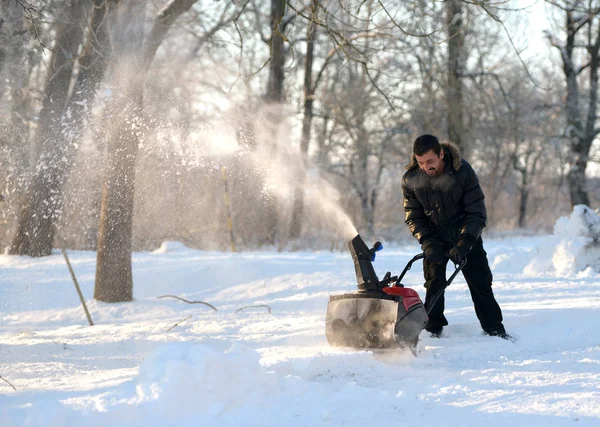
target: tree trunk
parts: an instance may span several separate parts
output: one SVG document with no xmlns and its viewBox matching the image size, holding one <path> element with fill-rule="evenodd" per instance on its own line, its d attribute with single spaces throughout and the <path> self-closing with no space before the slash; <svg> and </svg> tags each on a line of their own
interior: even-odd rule
<svg viewBox="0 0 600 427">
<path fill-rule="evenodd" d="M 576 160 L 571 162 L 569 170 L 567 174 L 567 179 L 571 204 L 573 206 L 580 204 L 590 206 L 590 202 L 588 194 L 586 174 L 587 161 L 583 160 Z"/>
<path fill-rule="evenodd" d="M 372 237 L 374 234 L 374 228 L 373 211 L 371 203 L 369 203 L 369 183 L 368 170 L 369 148 L 368 150 L 369 140 L 366 133 L 361 128 L 358 133 L 364 137 L 360 143 L 357 162 L 357 185 L 359 192 L 365 225 L 366 237 Z"/>
<path fill-rule="evenodd" d="M 66 104 L 73 71 L 74 62 L 83 39 L 82 22 L 89 4 L 87 0 L 73 1 L 65 17 L 65 21 L 57 24 L 57 34 L 52 58 L 48 69 L 41 110 L 39 116 L 35 148 L 37 152 L 36 169 L 19 215 L 17 230 L 10 249 L 11 254 L 38 256 L 51 255 L 54 239 L 54 224 L 62 205 L 62 188 L 64 184 L 65 172 L 70 165 L 72 147 L 61 143 L 62 119 Z"/>
<path fill-rule="evenodd" d="M 72 146 L 81 142 L 89 114 L 94 102 L 98 86 L 104 77 L 108 64 L 111 49 L 107 25 L 108 21 L 108 15 L 114 6 L 114 1 L 100 0 L 92 0 L 92 15 L 88 26 L 85 45 L 78 61 L 79 69 L 72 94 L 68 100 L 62 126 L 64 131 L 60 133 L 62 144 Z"/>
<path fill-rule="evenodd" d="M 372 239 L 375 233 L 374 226 L 374 208 L 372 204 L 369 200 L 368 193 L 361 196 L 361 204 L 363 212 L 365 222 L 364 233 L 363 237 L 368 240 Z"/>
<path fill-rule="evenodd" d="M 112 56 L 115 60 L 114 91 L 113 100 L 107 107 L 106 113 L 107 145 L 105 175 L 103 184 L 94 298 L 105 302 L 120 302 L 131 301 L 133 297 L 132 267 L 131 260 L 133 226 L 133 209 L 135 189 L 135 166 L 139 148 L 139 144 L 145 125 L 143 117 L 143 92 L 148 69 L 160 44 L 163 40 L 169 28 L 181 14 L 188 10 L 196 2 L 188 0 L 176 0 L 168 2 L 164 9 L 159 12 L 144 50 L 143 37 L 144 17 L 146 4 L 145 0 L 130 0 L 116 10 L 120 12 L 112 28 L 119 32 L 114 35 L 113 45 L 121 48 Z"/>
<path fill-rule="evenodd" d="M 19 205 L 20 196 L 25 190 L 27 177 L 30 171 L 28 140 L 29 126 L 27 122 L 28 108 L 25 96 L 28 77 L 28 57 L 26 53 L 26 47 L 29 40 L 29 35 L 26 31 L 23 19 L 23 8 L 19 3 L 13 0 L 0 0 L 0 176 L 1 194 L 6 198 L 8 209 L 3 209 L 2 214 L 12 226 L 17 211 L 11 207 Z"/>
<path fill-rule="evenodd" d="M 139 144 L 139 132 L 142 127 L 143 101 L 143 82 L 136 78 L 135 82 L 130 81 L 128 85 L 120 88 L 123 92 L 115 96 L 120 97 L 110 107 L 113 113 L 107 117 L 111 130 L 108 136 L 106 169 L 102 193 L 96 276 L 94 298 L 106 302 L 116 302 L 131 301 L 133 296 L 133 287 L 131 262 L 133 207 L 135 184 L 135 165 Z"/>
<path fill-rule="evenodd" d="M 361 202 L 363 217 L 365 224 L 364 232 L 367 239 L 374 235 L 374 225 L 372 204 L 369 201 L 369 167 L 370 139 L 364 123 L 366 111 L 362 104 L 357 106 L 358 110 L 357 115 L 357 133 L 355 161 L 353 162 L 355 186 Z M 363 89 L 363 94 L 366 86 L 366 82 L 364 72 L 361 77 L 361 86 Z"/>
<path fill-rule="evenodd" d="M 283 102 L 284 65 L 285 61 L 284 35 L 285 27 L 283 23 L 285 12 L 286 0 L 271 0 L 271 35 L 269 44 L 270 52 L 269 72 L 265 97 L 266 104 L 275 104 Z M 268 131 L 267 139 L 262 147 L 265 151 L 267 157 L 274 158 L 277 154 L 277 132 L 282 120 L 279 114 L 279 110 L 271 109 L 267 109 L 267 122 L 265 127 Z M 278 211 L 277 200 L 273 197 L 264 198 L 265 204 L 265 210 L 264 219 L 268 232 L 266 239 L 266 243 L 272 245 L 276 244 L 278 239 Z"/>
<path fill-rule="evenodd" d="M 560 51 L 567 88 L 566 108 L 567 123 L 566 136 L 570 144 L 569 168 L 567 175 L 571 205 L 584 204 L 589 206 L 590 202 L 587 186 L 586 171 L 591 145 L 598 132 L 595 128 L 597 111 L 599 51 L 600 47 L 600 34 L 597 34 L 595 40 L 588 40 L 589 45 L 586 50 L 589 56 L 583 59 L 589 61 L 587 67 L 589 71 L 589 87 L 587 97 L 587 115 L 585 125 L 580 108 L 580 89 L 578 81 L 579 71 L 575 64 L 576 56 L 575 51 L 577 45 L 576 34 L 586 26 L 581 25 L 582 16 L 575 16 L 571 10 L 565 10 L 566 23 L 565 28 L 567 37 L 564 46 L 557 43 L 554 39 L 550 38 L 551 43 Z M 589 10 L 590 17 L 586 25 L 599 25 L 593 19 L 598 17 L 596 12 Z M 588 33 L 585 37 L 590 38 L 592 33 Z"/>
<path fill-rule="evenodd" d="M 284 64 L 285 64 L 284 30 L 283 20 L 285 13 L 286 0 L 271 0 L 271 28 L 269 73 L 267 86 L 267 90 L 265 98 L 268 103 L 278 103 L 283 101 Z"/>
<path fill-rule="evenodd" d="M 448 136 L 451 142 L 455 143 L 461 150 L 465 150 L 463 137 L 464 133 L 463 118 L 463 103 L 461 73 L 462 72 L 464 52 L 464 40 L 462 14 L 462 0 L 448 0 L 446 3 L 446 24 L 448 27 L 448 55 L 447 60 L 448 86 L 446 91 L 447 103 L 447 116 Z"/>
<path fill-rule="evenodd" d="M 311 131 L 313 115 L 313 106 L 315 89 L 312 83 L 312 72 L 314 53 L 314 44 L 317 32 L 317 25 L 309 21 L 307 32 L 307 45 L 304 74 L 304 112 L 302 125 L 301 142 L 300 147 L 301 163 L 297 185 L 294 195 L 292 213 L 292 217 L 289 236 L 291 240 L 295 240 L 299 238 L 301 234 L 304 211 L 304 188 L 306 177 L 306 171 L 309 145 L 311 136 Z M 316 19 L 316 14 L 319 3 L 319 0 L 311 0 L 310 16 Z"/>
<path fill-rule="evenodd" d="M 143 42 L 143 29 L 145 6 L 141 0 L 131 0 L 117 9 L 115 20 L 111 25 L 115 32 L 111 37 L 111 43 L 115 47 L 113 76 L 113 94 L 106 108 L 105 116 L 106 160 L 102 192 L 94 299 L 106 302 L 118 302 L 131 301 L 133 297 L 132 267 L 131 263 L 133 208 L 135 184 L 135 165 L 139 146 L 140 134 L 143 129 L 143 94 L 145 71 L 142 48 Z"/>
<path fill-rule="evenodd" d="M 528 180 L 528 175 L 526 167 L 521 172 L 521 184 L 519 190 L 519 208 L 518 227 L 523 229 L 526 225 L 527 205 L 530 190 Z"/>
</svg>

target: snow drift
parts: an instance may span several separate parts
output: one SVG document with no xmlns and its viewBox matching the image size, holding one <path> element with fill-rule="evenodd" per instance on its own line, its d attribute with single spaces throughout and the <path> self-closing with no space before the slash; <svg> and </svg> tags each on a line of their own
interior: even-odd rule
<svg viewBox="0 0 600 427">
<path fill-rule="evenodd" d="M 513 251 L 500 254 L 492 260 L 492 270 L 500 272 L 522 272 L 529 276 L 535 276 L 541 274 L 554 274 L 558 276 L 566 276 L 574 274 L 588 275 L 594 272 L 600 272 L 600 217 L 597 212 L 584 205 L 576 205 L 569 217 L 561 217 L 556 222 L 553 235 L 545 237 L 535 247 L 524 249 L 517 248 Z"/>
</svg>

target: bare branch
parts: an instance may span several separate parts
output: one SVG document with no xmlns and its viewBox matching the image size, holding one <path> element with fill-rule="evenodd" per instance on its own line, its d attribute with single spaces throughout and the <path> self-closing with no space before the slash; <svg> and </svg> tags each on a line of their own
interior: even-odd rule
<svg viewBox="0 0 600 427">
<path fill-rule="evenodd" d="M 260 304 L 262 305 L 255 305 L 245 306 L 240 308 L 235 311 L 235 313 L 238 313 L 247 308 L 259 308 L 263 307 L 267 308 L 269 313 L 272 314 L 271 307 L 265 304 Z"/>
<path fill-rule="evenodd" d="M 590 62 L 589 62 L 578 68 L 580 69 L 576 70 L 575 69 L 575 74 L 578 75 L 579 75 L 585 70 L 590 67 Z"/>
<path fill-rule="evenodd" d="M 187 320 L 193 316 L 191 315 L 190 315 L 175 323 L 166 330 L 169 331 L 170 331 L 177 326 Z M 165 328 L 167 328 L 166 326 Z"/>
<path fill-rule="evenodd" d="M 445 29 L 445 27 L 435 30 L 429 33 L 421 34 L 414 33 L 406 30 L 401 26 L 395 20 L 381 1 L 382 0 L 377 0 L 378 3 L 384 11 L 395 27 L 396 27 L 404 34 L 412 37 L 423 38 L 429 38 L 433 35 Z"/>
<path fill-rule="evenodd" d="M 12 383 L 11 383 L 0 375 L 0 379 L 2 380 L 11 386 L 15 391 L 17 390 Z"/>
<path fill-rule="evenodd" d="M 145 47 L 144 58 L 144 63 L 147 70 L 152 61 L 160 44 L 162 43 L 168 31 L 179 16 L 188 11 L 197 0 L 170 0 L 159 13 L 155 20 L 152 28 L 148 36 L 148 40 Z"/>
<path fill-rule="evenodd" d="M 76 277 L 75 273 L 73 269 L 66 251 L 64 243 L 61 246 L 61 251 L 63 255 L 70 273 L 83 308 L 90 326 L 94 326 L 93 322 L 86 303 Z"/>
<path fill-rule="evenodd" d="M 182 301 L 189 304 L 202 304 L 207 306 L 211 308 L 215 311 L 219 311 L 214 306 L 208 303 L 201 301 L 190 301 L 175 295 L 162 295 L 164 296 L 160 296 L 156 297 L 159 299 L 166 298 L 174 298 Z"/>
<path fill-rule="evenodd" d="M 516 46 L 510 33 L 505 24 L 498 16 L 491 13 L 486 6 L 485 6 L 480 2 L 476 3 L 494 20 L 500 24 L 504 31 L 512 47 L 524 69 L 530 81 L 538 88 L 547 90 L 547 88 L 543 88 L 540 84 L 537 83 L 533 76 L 530 72 L 528 67 L 522 58 L 521 54 Z"/>
<path fill-rule="evenodd" d="M 350 37 L 344 38 L 341 42 L 337 43 L 337 39 L 334 47 L 329 51 L 323 64 L 317 75 L 313 87 L 313 91 L 317 88 L 325 70 L 327 66 L 331 63 L 332 59 L 336 53 L 340 50 L 344 50 L 344 46 L 349 45 L 354 41 L 360 39 L 364 38 L 387 37 L 393 38 L 393 35 L 385 33 L 375 32 L 368 32 L 364 32 L 358 33 Z M 349 59 L 354 60 L 362 64 L 366 62 L 349 56 Z"/>
<path fill-rule="evenodd" d="M 375 88 L 386 100 L 392 111 L 396 111 L 390 99 L 378 85 L 372 77 L 369 71 L 369 69 L 365 61 L 362 63 L 367 76 Z"/>
<path fill-rule="evenodd" d="M 360 11 L 362 7 L 367 1 L 368 0 L 362 0 L 360 4 L 357 9 L 357 14 L 361 12 Z"/>
<path fill-rule="evenodd" d="M 38 30 L 36 24 L 37 21 L 34 15 L 40 15 L 37 9 L 26 1 L 24 0 L 16 0 L 23 8 L 25 15 L 30 22 L 31 20 L 33 30 L 35 35 L 33 39 L 37 40 L 43 51 L 46 49 L 51 50 L 49 51 L 54 52 L 54 50 L 46 46 L 40 39 Z"/>
<path fill-rule="evenodd" d="M 243 50 L 243 38 L 237 22 L 243 12 L 249 3 L 250 0 L 246 0 L 239 10 L 229 17 L 225 17 L 229 9 L 224 8 L 217 23 L 200 37 L 194 35 L 197 39 L 196 45 L 189 55 L 191 57 L 195 56 L 205 43 L 209 40 L 220 30 L 226 25 L 233 22 L 240 39 L 240 58 L 242 58 Z"/>
</svg>

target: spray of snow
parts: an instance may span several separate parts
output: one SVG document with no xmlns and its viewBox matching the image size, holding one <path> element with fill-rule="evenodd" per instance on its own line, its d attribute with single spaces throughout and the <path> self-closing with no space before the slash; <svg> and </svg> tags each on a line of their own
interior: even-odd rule
<svg viewBox="0 0 600 427">
<path fill-rule="evenodd" d="M 299 138 L 293 131 L 289 119 L 295 113 L 283 105 L 268 105 L 257 111 L 251 119 L 257 146 L 250 150 L 239 145 L 234 127 L 223 122 L 208 126 L 201 130 L 190 134 L 186 140 L 178 140 L 176 149 L 183 154 L 187 166 L 193 167 L 209 165 L 218 169 L 220 163 L 237 156 L 242 158 L 259 173 L 250 179 L 263 179 L 257 184 L 262 184 L 262 197 L 276 201 L 280 217 L 291 218 L 296 189 L 302 184 L 304 195 L 304 218 L 308 221 L 324 223 L 333 236 L 342 237 L 347 240 L 352 238 L 358 233 L 349 216 L 341 206 L 341 196 L 338 190 L 320 174 L 317 168 L 307 159 L 303 159 L 296 142 Z M 239 119 L 232 122 L 239 123 Z"/>
<path fill-rule="evenodd" d="M 359 233 L 347 213 L 341 208 L 340 201 L 341 197 L 338 191 L 323 179 L 315 168 L 307 171 L 307 179 L 305 187 L 305 203 L 314 205 L 319 207 L 323 215 L 331 219 L 337 228 L 343 233 L 343 237 L 347 240 L 354 238 Z"/>
<path fill-rule="evenodd" d="M 264 109 L 273 121 L 280 124 L 276 129 L 272 127 L 258 126 L 258 133 L 259 141 L 275 136 L 276 150 L 275 158 L 263 152 L 255 160 L 266 173 L 266 180 L 265 191 L 287 205 L 287 209 L 291 211 L 295 190 L 303 178 L 303 186 L 305 211 L 305 216 L 317 216 L 328 224 L 327 228 L 347 240 L 353 238 L 358 233 L 349 216 L 341 206 L 341 196 L 338 190 L 320 174 L 317 167 L 311 163 L 310 159 L 305 159 L 291 141 L 293 134 L 287 118 L 292 116 L 293 112 L 281 106 L 269 106 Z M 267 121 L 262 118 L 261 123 Z"/>
</svg>

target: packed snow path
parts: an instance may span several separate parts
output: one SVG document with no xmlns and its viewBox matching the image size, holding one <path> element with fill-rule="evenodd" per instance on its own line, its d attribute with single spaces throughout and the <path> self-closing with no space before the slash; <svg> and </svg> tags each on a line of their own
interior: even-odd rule
<svg viewBox="0 0 600 427">
<path fill-rule="evenodd" d="M 134 303 L 106 304 L 92 301 L 95 261 L 95 252 L 74 252 L 69 254 L 96 326 L 89 327 L 61 254 L 39 259 L 0 255 L 0 375 L 17 389 L 0 380 L 0 426 L 61 426 L 65 425 L 112 426 L 285 426 L 443 425 L 460 426 L 600 425 L 600 275 L 591 269 L 564 275 L 534 271 L 524 260 L 547 241 L 540 237 L 484 241 L 495 276 L 494 291 L 503 310 L 507 330 L 519 339 L 514 343 L 482 335 L 462 274 L 447 291 L 446 313 L 450 323 L 439 340 L 422 333 L 418 358 L 407 352 L 353 352 L 328 347 L 323 332 L 328 295 L 355 289 L 354 269 L 349 253 L 207 253 L 170 245 L 154 253 L 134 253 Z M 387 269 L 397 274 L 419 249 L 414 244 L 380 251 L 375 266 L 381 278 Z M 423 294 L 421 266 L 416 263 L 403 282 Z M 167 294 L 211 303 L 217 312 L 206 306 L 156 297 Z"/>
</svg>

